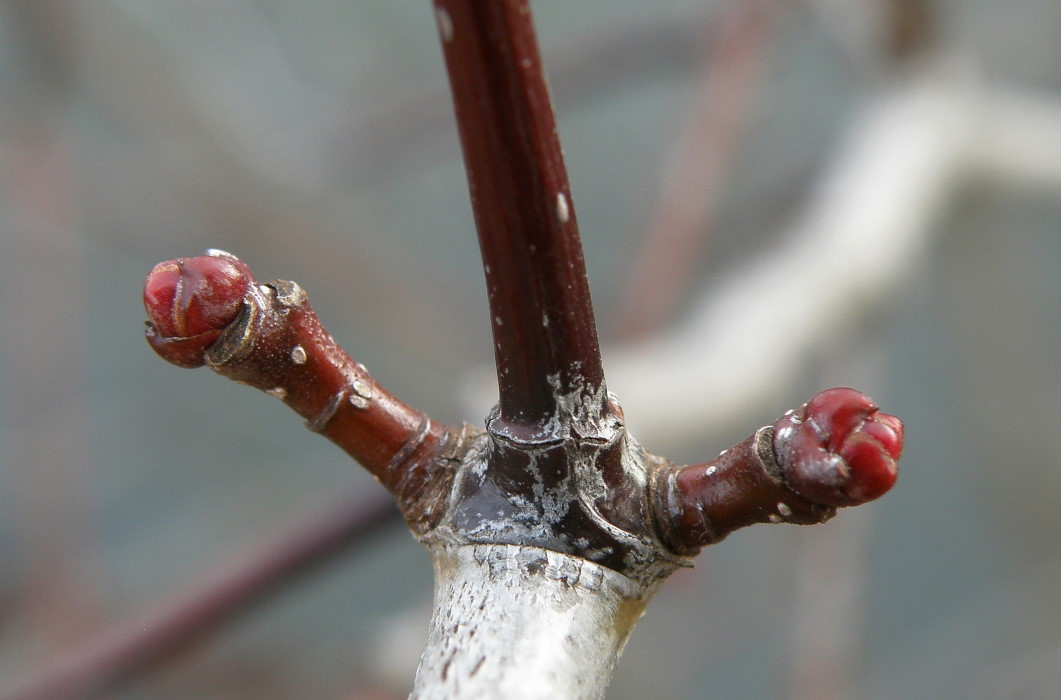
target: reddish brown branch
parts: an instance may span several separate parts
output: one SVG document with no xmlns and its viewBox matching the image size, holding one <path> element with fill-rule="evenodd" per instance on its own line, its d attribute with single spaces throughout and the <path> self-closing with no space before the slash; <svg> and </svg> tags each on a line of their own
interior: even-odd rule
<svg viewBox="0 0 1061 700">
<path fill-rule="evenodd" d="M 484 452 L 485 468 L 468 467 L 453 494 L 448 526 L 467 541 L 541 546 L 586 557 L 634 577 L 657 577 L 673 558 L 653 538 L 646 518 L 645 467 L 642 454 L 627 441 L 620 408 L 608 398 L 580 241 L 549 94 L 544 78 L 528 4 L 525 0 L 436 0 L 435 6 L 456 112 L 488 288 L 500 395 L 498 407 L 486 422 L 491 441 Z"/>
<path fill-rule="evenodd" d="M 456 111 L 489 294 L 500 395 L 499 417 L 513 429 L 541 426 L 557 412 L 558 395 L 601 396 L 604 380 L 595 324 L 576 221 L 555 120 L 526 0 L 436 0 L 435 5 Z"/>
<path fill-rule="evenodd" d="M 87 697 L 106 691 L 144 669 L 157 665 L 213 632 L 298 577 L 379 531 L 382 526 L 397 519 L 397 513 L 388 499 L 359 498 L 326 510 L 291 531 L 265 539 L 262 548 L 242 561 L 229 565 L 165 605 L 89 639 L 45 666 L 34 677 L 2 694 L 4 700 L 61 700 L 74 697 Z"/>
<path fill-rule="evenodd" d="M 660 536 L 675 552 L 685 555 L 695 555 L 701 547 L 719 542 L 732 531 L 754 524 L 774 521 L 807 524 L 824 522 L 835 514 L 835 508 L 819 505 L 809 501 L 786 486 L 774 465 L 772 447 L 773 429 L 769 425 L 709 462 L 684 467 L 668 466 L 654 473 L 657 520 Z"/>
<path fill-rule="evenodd" d="M 406 405 L 378 384 L 361 365 L 349 357 L 320 323 L 300 285 L 281 280 L 259 285 L 243 262 L 220 250 L 203 256 L 160 263 L 152 271 L 145 286 L 145 305 L 151 318 L 147 331 L 149 342 L 164 358 L 184 367 L 206 364 L 225 377 L 253 386 L 281 400 L 306 419 L 309 428 L 328 437 L 371 472 L 397 498 L 401 510 L 419 532 L 428 527 L 438 518 L 452 472 L 450 462 L 462 445 L 459 433 Z"/>
<path fill-rule="evenodd" d="M 653 474 L 653 507 L 659 536 L 675 553 L 694 555 L 701 547 L 716 543 L 732 531 L 758 522 L 809 524 L 824 522 L 835 514 L 836 507 L 858 505 L 879 497 L 894 484 L 897 474 L 896 462 L 902 449 L 903 427 L 896 417 L 881 413 L 868 397 L 852 389 L 836 388 L 821 392 L 799 410 L 790 412 L 708 463 L 680 467 L 664 466 Z"/>
</svg>

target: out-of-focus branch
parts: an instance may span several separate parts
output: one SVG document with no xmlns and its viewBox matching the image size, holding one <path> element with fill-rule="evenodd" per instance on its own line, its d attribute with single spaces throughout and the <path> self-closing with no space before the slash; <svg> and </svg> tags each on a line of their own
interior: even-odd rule
<svg viewBox="0 0 1061 700">
<path fill-rule="evenodd" d="M 194 129 L 196 143 L 209 145 L 193 155 L 216 167 L 220 162 L 237 169 L 244 190 L 248 180 L 267 193 L 277 186 L 289 191 L 331 193 L 336 186 L 361 188 L 385 175 L 410 171 L 439 148 L 452 127 L 448 92 L 437 85 L 388 83 L 388 99 L 377 108 L 349 97 L 347 86 L 330 95 L 307 87 L 284 49 L 285 39 L 260 7 L 250 3 L 227 3 L 204 18 L 181 5 L 159 6 L 96 3 L 79 9 L 76 26 L 79 78 L 92 96 L 121 123 L 158 133 L 178 124 Z M 702 27 L 711 12 L 696 10 L 674 16 L 636 16 L 636 20 L 601 24 L 595 32 L 552 48 L 553 91 L 557 99 L 578 99 L 629 81 L 632 76 L 665 74 L 686 65 L 697 50 Z M 131 62 L 114 62 L 112 48 L 117 43 L 137 52 Z M 64 36 L 54 35 L 50 42 L 56 47 L 69 48 Z M 239 27 L 239 32 L 217 30 L 224 26 Z M 196 42 L 181 41 L 188 36 L 198 37 Z"/>
<path fill-rule="evenodd" d="M 0 410 L 9 420 L 0 450 L 7 465 L 5 494 L 17 553 L 12 559 L 19 574 L 25 618 L 34 637 L 49 646 L 63 644 L 97 627 L 102 603 L 90 557 L 98 550 L 93 455 L 88 424 L 92 404 L 85 397 L 86 298 L 84 294 L 88 264 L 83 239 L 83 213 L 70 134 L 56 122 L 26 113 L 13 125 L 14 136 L 0 156 L 0 207 L 4 212 L 3 254 L 8 264 L 0 284 L 3 324 L 0 352 L 9 362 L 0 366 Z"/>
<path fill-rule="evenodd" d="M 931 54 L 941 38 L 937 23 L 935 0 L 873 0 L 855 3 L 844 0 L 801 0 L 813 12 L 831 39 L 838 44 L 851 67 L 864 77 L 880 77 Z"/>
<path fill-rule="evenodd" d="M 660 193 L 632 269 L 619 317 L 619 332 L 625 339 L 641 338 L 664 327 L 671 318 L 679 301 L 687 295 L 687 286 L 713 227 L 726 185 L 727 176 L 749 126 L 777 26 L 789 4 L 783 0 L 746 0 L 737 3 L 717 27 L 711 26 L 713 37 L 704 56 L 702 73 L 690 107 L 690 117 L 680 137 L 671 144 Z"/>
<path fill-rule="evenodd" d="M 609 354 L 611 387 L 624 397 L 632 427 L 646 440 L 679 442 L 697 433 L 704 424 L 726 427 L 790 385 L 811 350 L 866 309 L 888 299 L 915 264 L 936 219 L 965 175 L 970 144 L 985 133 L 976 126 L 976 95 L 949 77 L 920 73 L 880 92 L 860 108 L 829 170 L 825 174 L 801 216 L 771 249 L 759 250 L 749 264 L 711 285 L 679 330 Z"/>
<path fill-rule="evenodd" d="M 938 40 L 938 29 L 936 25 L 935 0 L 886 0 L 886 13 L 884 46 L 889 56 L 900 61 L 914 59 L 924 55 Z"/>
<path fill-rule="evenodd" d="M 1054 193 L 1061 191 L 1061 96 L 1036 91 L 999 88 L 981 93 L 977 113 L 977 134 L 968 140 L 968 164 L 970 173 L 983 177 L 1000 186 L 1027 186 L 1039 191 Z"/>
<path fill-rule="evenodd" d="M 645 441 L 686 441 L 705 424 L 729 426 L 790 384 L 812 350 L 866 310 L 879 307 L 901 288 L 902 280 L 916 268 L 937 223 L 957 191 L 976 178 L 993 184 L 1024 183 L 1052 193 L 1061 187 L 1061 99 L 1047 95 L 988 89 L 951 60 L 911 73 L 881 89 L 858 110 L 835 157 L 800 216 L 771 248 L 759 251 L 750 263 L 708 288 L 679 329 L 646 342 L 608 352 L 610 386 L 623 397 L 631 425 Z"/>
<path fill-rule="evenodd" d="M 90 637 L 42 668 L 30 679 L 9 689 L 0 688 L 0 695 L 6 700 L 59 700 L 92 696 L 110 689 L 146 668 L 153 667 L 220 628 L 311 570 L 377 533 L 387 524 L 398 521 L 397 512 L 389 498 L 362 497 L 341 502 L 291 529 L 265 539 L 259 549 L 243 559 L 226 565 L 218 572 L 162 606 L 104 632 Z"/>
<path fill-rule="evenodd" d="M 887 299 L 916 265 L 951 197 L 970 180 L 981 179 L 995 186 L 1017 183 L 1054 193 L 1061 185 L 1061 99 L 1041 92 L 988 89 L 952 58 L 901 76 L 869 97 L 854 116 L 834 158 L 797 220 L 781 233 L 774 247 L 757 250 L 754 259 L 709 286 L 679 328 L 637 344 L 608 349 L 609 386 L 623 398 L 632 427 L 646 443 L 687 442 L 705 426 L 731 427 L 789 386 L 810 353 L 860 314 Z M 486 378 L 476 378 L 467 396 L 471 405 L 482 406 L 489 401 Z M 800 314 L 784 312 L 799 298 Z"/>
</svg>

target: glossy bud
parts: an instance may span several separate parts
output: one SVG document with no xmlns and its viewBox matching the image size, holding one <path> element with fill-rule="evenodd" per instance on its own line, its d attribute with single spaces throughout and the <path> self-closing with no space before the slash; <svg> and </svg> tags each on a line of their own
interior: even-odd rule
<svg viewBox="0 0 1061 700">
<path fill-rule="evenodd" d="M 221 251 L 211 251 L 209 255 L 171 260 L 157 264 L 147 276 L 144 289 L 144 304 L 149 318 L 146 331 L 148 342 L 159 355 L 174 364 L 184 367 L 197 367 L 204 364 L 206 351 L 218 338 L 224 329 L 236 319 L 242 307 L 244 297 L 253 279 L 247 266 L 235 257 Z"/>
<path fill-rule="evenodd" d="M 896 462 L 902 450 L 903 424 L 897 417 L 882 413 L 869 397 L 853 389 L 833 388 L 819 393 L 800 410 L 775 423 L 774 450 L 787 484 L 809 500 L 826 505 L 850 506 L 876 499 L 889 490 L 896 481 L 898 470 Z"/>
</svg>

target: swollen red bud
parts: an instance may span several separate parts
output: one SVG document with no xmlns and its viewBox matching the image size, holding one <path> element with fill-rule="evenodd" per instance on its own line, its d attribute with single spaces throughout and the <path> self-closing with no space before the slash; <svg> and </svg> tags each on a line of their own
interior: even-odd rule
<svg viewBox="0 0 1061 700">
<path fill-rule="evenodd" d="M 160 356 L 178 366 L 197 367 L 204 364 L 206 351 L 218 338 L 223 330 L 237 318 L 242 307 L 243 299 L 253 279 L 247 266 L 231 254 L 212 250 L 209 255 L 165 261 L 155 266 L 147 276 L 144 289 L 144 303 L 149 319 L 146 331 L 148 342 Z"/>
<path fill-rule="evenodd" d="M 901 453 L 903 444 L 903 426 L 899 419 L 891 415 L 876 413 L 876 420 L 864 422 L 862 431 L 879 443 L 892 459 L 898 459 Z"/>
<path fill-rule="evenodd" d="M 827 440 L 826 448 L 834 452 L 838 450 L 842 439 L 860 426 L 877 408 L 869 397 L 856 390 L 847 388 L 833 388 L 821 392 L 813 397 L 804 408 L 804 420 L 814 426 L 818 434 Z"/>
<path fill-rule="evenodd" d="M 850 506 L 876 499 L 889 490 L 896 480 L 898 470 L 896 462 L 902 450 L 903 424 L 897 417 L 881 413 L 869 397 L 853 389 L 835 388 L 818 393 L 801 411 L 792 413 L 775 423 L 774 450 L 787 485 L 811 501 L 832 506 Z"/>
</svg>

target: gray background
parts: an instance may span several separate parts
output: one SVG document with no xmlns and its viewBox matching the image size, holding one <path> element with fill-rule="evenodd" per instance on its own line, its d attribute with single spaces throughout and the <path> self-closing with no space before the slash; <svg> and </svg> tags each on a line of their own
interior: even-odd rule
<svg viewBox="0 0 1061 700">
<path fill-rule="evenodd" d="M 462 403 L 470 373 L 491 362 L 488 318 L 467 193 L 430 4 L 418 1 L 83 0 L 0 3 L 0 680 L 7 683 L 99 629 L 148 609 L 341 494 L 379 488 L 339 451 L 310 433 L 279 403 L 203 371 L 178 370 L 155 357 L 142 340 L 140 286 L 152 263 L 218 246 L 242 256 L 261 277 L 299 280 L 332 333 L 389 388 L 442 421 L 482 421 Z M 885 499 L 817 528 L 755 528 L 735 534 L 668 582 L 630 642 L 609 698 L 813 698 L 799 668 L 841 629 L 845 698 L 1046 698 L 1061 685 L 1061 462 L 1058 448 L 1061 258 L 1061 197 L 1011 184 L 981 182 L 962 189 L 928 239 L 922 257 L 887 303 L 822 344 L 793 387 L 731 428 L 704 431 L 676 445 L 643 442 L 674 459 L 704 460 L 823 386 L 862 386 L 908 426 L 901 480 Z M 703 38 L 725 2 L 543 2 L 534 8 L 555 97 L 606 355 L 615 341 L 617 304 L 671 144 L 688 110 Z M 404 530 L 394 526 L 125 690 L 122 698 L 388 698 L 407 693 L 430 605 L 430 561 Z M 804 198 L 848 118 L 885 69 L 870 41 L 798 3 L 772 42 L 770 67 L 701 270 L 702 282 L 769 248 L 772 233 Z M 1054 0 L 939 1 L 938 44 L 991 84 L 1061 91 L 1061 5 Z M 815 590 L 838 604 L 802 623 Z M 832 12 L 857 18 L 869 3 L 836 1 Z"/>
</svg>

